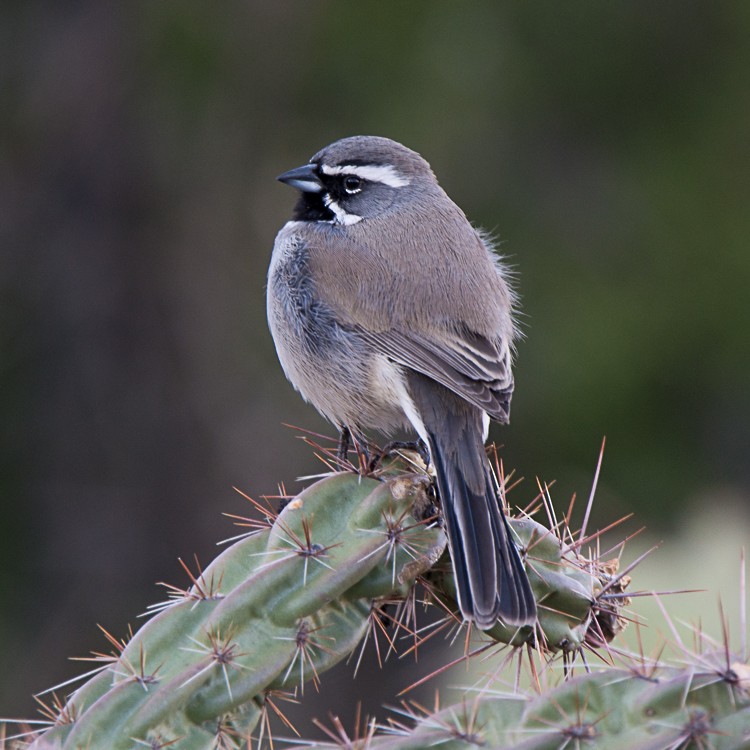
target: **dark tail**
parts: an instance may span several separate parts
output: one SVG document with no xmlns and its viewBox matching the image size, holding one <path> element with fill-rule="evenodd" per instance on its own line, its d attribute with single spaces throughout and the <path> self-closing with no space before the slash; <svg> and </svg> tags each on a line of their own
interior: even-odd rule
<svg viewBox="0 0 750 750">
<path fill-rule="evenodd" d="M 473 620 L 480 629 L 490 629 L 499 619 L 508 624 L 524 625 L 533 623 L 536 617 L 536 605 L 527 576 L 512 538 L 508 522 L 500 506 L 483 442 L 482 412 L 446 388 L 423 376 L 415 374 L 409 376 L 410 391 L 426 430 L 432 460 L 434 464 L 455 575 L 460 609 L 466 619 Z"/>
</svg>

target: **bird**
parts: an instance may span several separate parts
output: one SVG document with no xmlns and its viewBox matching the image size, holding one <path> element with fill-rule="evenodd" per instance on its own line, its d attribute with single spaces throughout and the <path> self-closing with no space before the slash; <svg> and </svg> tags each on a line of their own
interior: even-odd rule
<svg viewBox="0 0 750 750">
<path fill-rule="evenodd" d="M 499 622 L 515 626 L 533 625 L 536 619 L 536 603 L 484 448 L 491 420 L 507 424 L 513 390 L 512 358 L 518 333 L 514 318 L 515 297 L 506 270 L 486 234 L 475 228 L 440 186 L 428 162 L 418 153 L 393 140 L 377 136 L 351 136 L 336 141 L 316 153 L 307 163 L 276 178 L 299 192 L 291 219 L 280 229 L 274 243 L 266 285 L 268 323 L 284 373 L 296 390 L 341 432 L 342 440 L 374 430 L 387 434 L 402 428 L 413 429 L 426 447 L 434 469 L 462 617 L 483 631 Z"/>
</svg>

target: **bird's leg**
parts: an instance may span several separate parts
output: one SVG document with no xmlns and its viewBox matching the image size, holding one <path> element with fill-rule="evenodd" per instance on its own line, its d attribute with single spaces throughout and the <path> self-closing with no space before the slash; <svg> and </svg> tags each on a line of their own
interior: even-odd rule
<svg viewBox="0 0 750 750">
<path fill-rule="evenodd" d="M 371 461 L 368 468 L 371 473 L 378 469 L 384 459 L 396 452 L 402 450 L 409 450 L 417 453 L 423 461 L 427 469 L 429 467 L 430 459 L 429 448 L 421 438 L 414 441 L 392 441 L 386 444 Z"/>
<path fill-rule="evenodd" d="M 348 427 L 342 424 L 339 428 L 339 438 L 337 450 L 337 457 L 339 461 L 344 462 L 346 461 L 350 445 L 351 433 Z"/>
<path fill-rule="evenodd" d="M 341 463 L 346 463 L 348 460 L 348 455 L 352 442 L 358 458 L 362 457 L 364 460 L 364 465 L 368 465 L 370 461 L 367 441 L 360 432 L 354 431 L 346 425 L 340 426 L 338 449 L 337 447 L 337 457 Z"/>
</svg>

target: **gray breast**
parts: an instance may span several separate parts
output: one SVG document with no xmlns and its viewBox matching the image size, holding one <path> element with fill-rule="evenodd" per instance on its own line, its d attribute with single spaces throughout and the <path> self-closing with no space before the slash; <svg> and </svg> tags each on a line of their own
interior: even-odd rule
<svg viewBox="0 0 750 750">
<path fill-rule="evenodd" d="M 299 224 L 290 221 L 280 232 L 275 243 L 269 274 L 267 295 L 268 321 L 280 361 L 287 377 L 297 390 L 325 416 L 334 423 L 360 427 L 368 426 L 378 429 L 390 429 L 403 423 L 404 417 L 397 399 L 383 387 L 377 375 L 386 363 L 386 357 L 373 351 L 357 331 L 340 323 L 332 310 L 316 293 L 314 276 L 310 273 L 310 249 L 298 232 Z M 400 378 L 395 372 L 390 374 L 392 380 Z"/>
<path fill-rule="evenodd" d="M 269 274 L 269 322 L 278 347 L 281 339 L 294 339 L 294 346 L 312 354 L 331 347 L 338 336 L 339 325 L 330 308 L 317 298 L 309 268 L 309 251 L 303 240 L 297 236 L 284 237 L 280 235 L 277 241 Z"/>
</svg>

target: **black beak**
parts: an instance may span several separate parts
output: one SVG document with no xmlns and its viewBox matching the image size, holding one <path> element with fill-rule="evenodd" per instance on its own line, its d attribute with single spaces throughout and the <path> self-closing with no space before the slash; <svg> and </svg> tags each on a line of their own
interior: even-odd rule
<svg viewBox="0 0 750 750">
<path fill-rule="evenodd" d="M 278 176 L 277 180 L 289 185 L 303 192 L 322 192 L 323 186 L 317 172 L 318 166 L 314 164 L 308 164 L 286 172 Z"/>
</svg>

